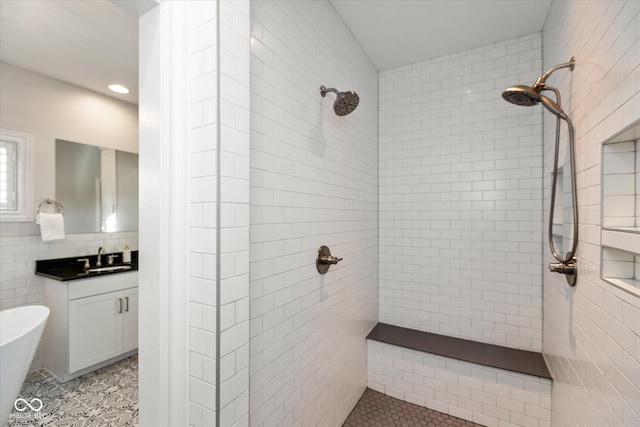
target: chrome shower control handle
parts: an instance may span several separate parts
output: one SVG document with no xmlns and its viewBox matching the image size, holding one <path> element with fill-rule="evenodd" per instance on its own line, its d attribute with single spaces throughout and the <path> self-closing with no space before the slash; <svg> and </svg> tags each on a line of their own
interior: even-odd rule
<svg viewBox="0 0 640 427">
<path fill-rule="evenodd" d="M 342 258 L 335 257 L 330 255 L 318 255 L 318 262 L 321 264 L 336 264 L 340 261 L 342 261 Z"/>
<path fill-rule="evenodd" d="M 322 255 L 318 257 L 318 262 L 321 264 L 331 264 L 329 265 L 337 264 L 338 262 L 343 260 L 343 258 L 340 258 L 332 256 L 330 256 Z"/>
<path fill-rule="evenodd" d="M 577 278 L 577 266 L 576 260 L 575 256 L 571 261 L 567 262 L 549 263 L 549 271 L 564 274 L 566 277 L 567 283 L 571 286 L 575 286 Z"/>
<path fill-rule="evenodd" d="M 316 265 L 317 269 L 320 274 L 325 274 L 329 269 L 330 265 L 334 265 L 343 260 L 344 259 L 340 257 L 336 257 L 332 256 L 329 248 L 323 245 L 319 249 L 317 255 L 316 261 Z"/>
</svg>

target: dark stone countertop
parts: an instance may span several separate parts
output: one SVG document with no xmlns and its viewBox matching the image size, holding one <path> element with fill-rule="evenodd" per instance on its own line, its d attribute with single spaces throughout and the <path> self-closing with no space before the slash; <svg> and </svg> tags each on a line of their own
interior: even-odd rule
<svg viewBox="0 0 640 427">
<path fill-rule="evenodd" d="M 37 260 L 35 272 L 36 275 L 62 281 L 69 281 L 113 274 L 123 273 L 138 270 L 138 251 L 131 251 L 131 263 L 122 263 L 122 252 L 115 252 L 102 255 L 102 267 L 129 266 L 132 268 L 127 269 L 111 271 L 89 272 L 84 270 L 83 263 L 78 261 L 78 259 L 88 258 L 92 269 L 96 267 L 97 255 L 88 255 L 65 258 L 42 260 Z M 116 262 L 112 265 L 107 265 L 107 255 L 117 254 Z"/>
</svg>

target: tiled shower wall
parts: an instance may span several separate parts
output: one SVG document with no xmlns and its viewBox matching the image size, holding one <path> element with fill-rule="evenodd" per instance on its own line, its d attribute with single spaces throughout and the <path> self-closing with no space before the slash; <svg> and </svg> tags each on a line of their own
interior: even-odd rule
<svg viewBox="0 0 640 427">
<path fill-rule="evenodd" d="M 379 83 L 380 265 L 379 314 L 381 322 L 527 350 L 540 351 L 542 339 L 541 245 L 542 239 L 542 132 L 540 107 L 527 108 L 510 105 L 501 98 L 502 89 L 515 84 L 531 84 L 541 73 L 541 34 L 532 34 L 380 73 Z"/>
<path fill-rule="evenodd" d="M 576 68 L 572 73 L 567 70 L 558 71 L 547 81 L 550 85 L 558 87 L 563 95 L 563 107 L 574 120 L 577 140 L 577 175 L 580 234 L 578 253 L 578 280 L 575 288 L 568 288 L 563 277 L 552 273 L 544 272 L 544 353 L 554 378 L 552 405 L 552 426 L 640 426 L 640 302 L 636 296 L 622 291 L 600 279 L 601 253 L 601 191 L 602 143 L 640 118 L 640 3 L 636 1 L 557 1 L 552 4 L 543 32 L 544 48 L 544 69 L 576 57 Z M 545 177 L 550 173 L 553 153 L 555 119 L 546 112 L 544 122 Z M 552 260 L 545 247 L 544 265 Z M 563 132 L 563 149 L 566 145 L 567 134 Z M 548 178 L 545 188 L 549 188 Z"/>
<path fill-rule="evenodd" d="M 366 387 L 366 359 L 365 336 L 376 321 L 377 281 L 377 129 L 377 72 L 328 1 L 251 1 L 251 180 L 250 385 L 250 422 L 252 426 L 341 425 Z M 332 110 L 335 94 L 320 95 L 321 84 L 341 90 L 356 90 L 361 99 L 359 107 L 349 116 L 337 117 Z M 315 266 L 316 252 L 321 245 L 329 246 L 333 254 L 345 259 L 321 276 Z"/>
</svg>

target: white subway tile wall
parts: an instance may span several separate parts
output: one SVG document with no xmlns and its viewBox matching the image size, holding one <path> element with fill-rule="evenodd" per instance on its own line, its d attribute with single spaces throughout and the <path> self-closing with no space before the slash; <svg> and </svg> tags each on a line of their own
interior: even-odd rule
<svg viewBox="0 0 640 427">
<path fill-rule="evenodd" d="M 217 295 L 217 181 L 219 177 L 217 168 L 218 144 L 217 99 L 217 74 L 219 70 L 217 59 L 217 29 L 218 23 L 217 2 L 193 1 L 188 4 L 188 78 L 187 87 L 189 107 L 188 135 L 189 155 L 189 229 L 190 235 L 189 262 L 189 284 L 190 290 L 189 321 L 190 335 L 189 424 L 195 427 L 215 425 L 216 421 L 217 376 L 216 357 L 217 308 L 218 304 Z"/>
<path fill-rule="evenodd" d="M 509 104 L 500 97 L 504 88 L 517 84 L 532 84 L 541 73 L 541 37 L 539 33 L 500 42 L 380 73 L 379 82 L 379 202 L 380 206 L 379 247 L 379 321 L 399 326 L 540 352 L 542 340 L 541 245 L 542 239 L 542 123 L 540 108 L 524 108 Z"/>
<path fill-rule="evenodd" d="M 366 387 L 366 335 L 377 319 L 377 162 L 377 72 L 329 2 L 251 1 L 251 180 L 250 385 L 250 425 L 255 426 L 341 426 Z M 320 85 L 358 92 L 361 100 L 357 109 L 347 117 L 337 117 L 332 110 L 335 94 L 320 95 Z M 321 245 L 329 246 L 333 254 L 345 259 L 320 276 L 315 267 L 316 252 Z"/>
<path fill-rule="evenodd" d="M 577 140 L 577 175 L 580 241 L 578 251 L 578 280 L 575 288 L 568 288 L 563 277 L 545 271 L 543 276 L 544 290 L 544 353 L 554 378 L 552 424 L 556 426 L 640 426 L 640 299 L 601 280 L 601 251 L 602 143 L 640 119 L 640 1 L 611 1 L 571 2 L 557 1 L 552 4 L 543 32 L 544 69 L 565 61 L 575 55 L 577 63 L 574 72 L 558 71 L 547 82 L 561 90 L 564 108 L 574 121 Z M 545 113 L 544 151 L 545 189 L 550 187 L 548 176 L 552 167 L 555 119 Z M 545 248 L 544 264 L 553 261 Z M 563 130 L 563 147 L 566 151 L 567 133 Z"/>
<path fill-rule="evenodd" d="M 44 295 L 42 287 L 44 283 L 44 278 L 35 275 L 35 260 L 62 258 L 97 254 L 98 247 L 103 246 L 107 253 L 120 252 L 127 246 L 132 250 L 138 250 L 138 232 L 120 232 L 118 233 L 102 233 L 68 234 L 64 240 L 48 242 L 43 242 L 40 236 L 30 236 L 0 237 L 0 310 L 4 310 L 25 305 L 38 304 L 44 304 Z M 42 368 L 42 361 L 38 350 L 29 370 L 36 370 Z"/>
<path fill-rule="evenodd" d="M 221 0 L 219 4 L 220 10 L 220 124 L 221 138 L 219 175 L 221 180 L 220 211 L 220 248 L 221 252 L 220 269 L 220 372 L 220 427 L 249 425 L 249 211 L 250 94 L 250 1 Z"/>
<path fill-rule="evenodd" d="M 551 380 L 503 370 L 372 341 L 367 341 L 367 354 L 368 385 L 372 389 L 396 398 L 445 413 L 489 427 L 551 427 Z"/>
</svg>

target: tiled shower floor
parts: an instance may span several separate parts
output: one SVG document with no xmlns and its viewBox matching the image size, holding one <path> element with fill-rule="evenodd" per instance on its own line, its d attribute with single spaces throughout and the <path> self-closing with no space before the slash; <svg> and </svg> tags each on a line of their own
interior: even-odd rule
<svg viewBox="0 0 640 427">
<path fill-rule="evenodd" d="M 28 375 L 19 395 L 30 403 L 34 397 L 42 400 L 42 409 L 36 413 L 28 408 L 21 413 L 14 409 L 7 426 L 16 427 L 32 426 L 67 427 L 136 426 L 138 422 L 138 356 L 133 356 L 63 384 L 45 370 L 36 371 Z M 24 417 L 19 420 L 16 415 Z"/>
<path fill-rule="evenodd" d="M 343 427 L 393 427 L 397 426 L 408 427 L 419 427 L 423 426 L 434 427 L 482 427 L 481 425 L 444 414 L 427 408 L 402 401 L 367 388 L 359 401 L 343 425 Z"/>
</svg>

